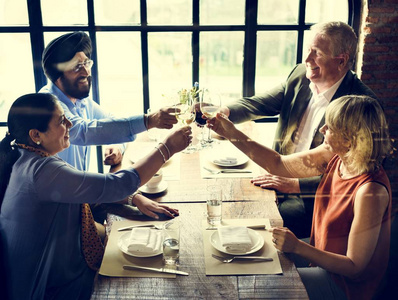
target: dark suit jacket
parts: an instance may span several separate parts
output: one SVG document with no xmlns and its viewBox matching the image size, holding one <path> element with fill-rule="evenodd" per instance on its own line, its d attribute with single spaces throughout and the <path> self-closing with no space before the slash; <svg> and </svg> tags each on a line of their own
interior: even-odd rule
<svg viewBox="0 0 398 300">
<path fill-rule="evenodd" d="M 232 122 L 237 123 L 261 118 L 265 116 L 275 116 L 279 114 L 278 122 L 275 135 L 273 149 L 280 153 L 281 149 L 281 143 L 284 137 L 284 132 L 292 126 L 298 127 L 301 118 L 312 96 L 312 93 L 309 87 L 310 82 L 306 77 L 306 68 L 304 64 L 298 64 L 292 71 L 285 82 L 279 86 L 262 95 L 250 97 L 245 97 L 228 106 L 230 110 L 230 114 L 229 118 Z M 354 72 L 348 71 L 346 75 L 331 101 L 345 95 L 367 95 L 377 99 L 376 95 L 358 78 Z M 300 179 L 300 187 L 302 193 L 314 194 L 318 185 L 320 179 L 318 177 L 309 179 Z M 323 142 L 323 136 L 318 130 L 311 144 L 311 148 L 316 147 Z M 320 123 L 319 128 L 324 125 L 324 117 Z"/>
</svg>

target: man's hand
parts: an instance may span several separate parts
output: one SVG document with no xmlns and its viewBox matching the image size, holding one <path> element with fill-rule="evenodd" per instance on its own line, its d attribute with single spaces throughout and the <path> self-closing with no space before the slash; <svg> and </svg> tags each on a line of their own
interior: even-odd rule
<svg viewBox="0 0 398 300">
<path fill-rule="evenodd" d="M 253 179 L 251 181 L 254 185 L 259 186 L 264 189 L 272 189 L 282 193 L 300 193 L 300 189 L 299 182 L 297 178 L 290 178 L 282 177 L 268 173 L 266 173 Z"/>
<path fill-rule="evenodd" d="M 120 148 L 116 146 L 113 146 L 106 148 L 104 156 L 104 164 L 107 165 L 116 165 L 121 163 L 122 161 L 123 156 L 122 152 Z"/>
<path fill-rule="evenodd" d="M 148 121 L 147 126 L 148 124 L 148 129 L 154 128 L 167 129 L 171 129 L 177 122 L 176 116 L 172 114 L 170 114 L 175 112 L 175 108 L 171 107 L 165 107 L 158 110 L 158 111 L 151 114 L 147 115 Z"/>
</svg>

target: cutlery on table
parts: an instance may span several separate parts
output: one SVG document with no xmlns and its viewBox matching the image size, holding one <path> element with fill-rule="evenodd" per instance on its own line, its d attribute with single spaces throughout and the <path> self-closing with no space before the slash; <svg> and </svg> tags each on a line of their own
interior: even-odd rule
<svg viewBox="0 0 398 300">
<path fill-rule="evenodd" d="M 177 270 L 170 269 L 164 268 L 156 268 L 146 267 L 131 265 L 123 265 L 123 269 L 128 270 L 142 270 L 155 272 L 162 273 L 167 273 L 181 275 L 185 275 L 185 276 L 189 275 L 189 273 Z"/>
<path fill-rule="evenodd" d="M 251 170 L 235 169 L 231 169 L 213 170 L 206 167 L 202 167 L 206 170 L 214 175 L 222 173 L 252 173 L 252 171 Z"/>
<path fill-rule="evenodd" d="M 118 231 L 122 231 L 129 230 L 134 228 L 143 227 L 148 227 L 153 228 L 158 230 L 162 230 L 164 228 L 168 228 L 173 222 L 172 220 L 165 223 L 156 225 L 154 224 L 147 224 L 133 225 L 125 227 L 119 228 Z"/>
<path fill-rule="evenodd" d="M 250 229 L 266 229 L 266 225 L 262 224 L 257 224 L 259 225 L 249 225 L 244 227 L 246 227 Z M 223 226 L 210 226 L 205 229 L 207 230 L 216 230 L 221 227 Z"/>
<path fill-rule="evenodd" d="M 234 261 L 235 260 L 257 261 L 261 261 L 266 262 L 273 261 L 273 259 L 268 257 L 258 256 L 235 256 L 231 258 L 223 257 L 213 254 L 212 253 L 212 257 L 224 263 L 230 263 Z"/>
</svg>

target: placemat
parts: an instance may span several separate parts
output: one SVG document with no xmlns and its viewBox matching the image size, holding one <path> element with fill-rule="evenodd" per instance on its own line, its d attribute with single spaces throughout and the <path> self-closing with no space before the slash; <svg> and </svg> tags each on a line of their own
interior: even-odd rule
<svg viewBox="0 0 398 300">
<path fill-rule="evenodd" d="M 264 256 L 273 258 L 273 261 L 269 262 L 249 261 L 235 261 L 231 263 L 224 263 L 212 257 L 212 254 L 227 257 L 232 257 L 233 255 L 226 254 L 217 250 L 210 243 L 211 235 L 217 231 L 215 230 L 205 230 L 210 226 L 205 219 L 202 224 L 205 260 L 206 275 L 247 275 L 270 274 L 281 274 L 282 270 L 277 250 L 272 243 L 272 234 L 268 230 L 260 229 L 255 229 L 264 239 L 264 247 L 249 256 Z M 244 226 L 265 224 L 266 228 L 270 228 L 270 224 L 269 219 L 230 219 L 224 220 L 223 218 L 223 226 Z"/>
<path fill-rule="evenodd" d="M 260 175 L 260 167 L 250 159 L 232 144 L 228 141 L 222 141 L 216 140 L 212 148 L 200 150 L 200 167 L 201 177 L 205 179 L 213 178 L 252 178 L 256 176 Z M 213 163 L 214 160 L 220 157 L 233 157 L 246 158 L 247 162 L 241 165 L 235 166 L 227 166 L 223 167 Z M 216 171 L 227 169 L 248 170 L 252 173 L 224 173 L 212 174 L 203 167 Z"/>
<path fill-rule="evenodd" d="M 118 228 L 134 225 L 149 223 L 151 224 L 164 223 L 160 221 L 154 221 L 146 222 L 140 221 L 127 220 L 123 221 L 112 221 L 112 229 L 105 248 L 105 253 L 99 272 L 101 275 L 113 277 L 148 277 L 171 278 L 176 278 L 175 274 L 160 273 L 140 270 L 124 270 L 122 265 L 131 264 L 141 266 L 159 268 L 163 267 L 162 254 L 154 257 L 140 258 L 127 255 L 120 250 L 117 244 L 119 237 L 129 231 L 117 231 Z"/>
</svg>

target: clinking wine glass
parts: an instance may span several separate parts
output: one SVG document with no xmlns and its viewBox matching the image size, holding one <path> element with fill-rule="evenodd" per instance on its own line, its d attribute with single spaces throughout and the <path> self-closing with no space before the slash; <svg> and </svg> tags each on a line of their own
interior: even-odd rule
<svg viewBox="0 0 398 300">
<path fill-rule="evenodd" d="M 219 94 L 217 93 L 212 92 L 207 89 L 203 89 L 199 96 L 200 102 L 200 110 L 203 115 L 208 119 L 214 118 L 219 111 L 220 111 L 221 105 L 221 98 Z M 206 140 L 202 140 L 202 146 L 210 146 L 213 141 L 211 137 L 211 131 L 209 127 L 208 136 Z"/>
<path fill-rule="evenodd" d="M 175 108 L 175 115 L 181 126 L 185 126 L 186 125 L 190 126 L 195 119 L 195 110 L 194 103 L 192 97 L 188 91 L 184 89 L 179 92 L 179 102 L 174 106 Z M 197 150 L 195 146 L 193 146 L 191 141 L 191 144 L 183 151 L 181 152 L 186 153 L 192 153 L 196 151 Z"/>
</svg>

